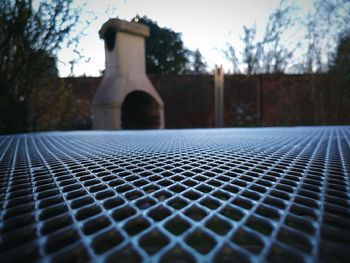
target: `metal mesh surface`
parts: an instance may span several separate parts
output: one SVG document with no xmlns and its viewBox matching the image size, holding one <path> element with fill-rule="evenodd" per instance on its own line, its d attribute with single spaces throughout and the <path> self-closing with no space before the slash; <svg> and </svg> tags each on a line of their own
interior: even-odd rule
<svg viewBox="0 0 350 263">
<path fill-rule="evenodd" d="M 59 132 L 0 137 L 0 191 L 1 197 L 0 262 L 38 260 L 60 262 L 80 262 L 101 260 L 123 262 L 151 261 L 168 262 L 190 262 L 195 261 L 238 262 L 262 261 L 275 262 L 350 262 L 350 184 L 349 180 L 350 160 L 350 127 L 312 127 L 306 128 L 285 128 L 182 130 L 175 131 Z"/>
</svg>

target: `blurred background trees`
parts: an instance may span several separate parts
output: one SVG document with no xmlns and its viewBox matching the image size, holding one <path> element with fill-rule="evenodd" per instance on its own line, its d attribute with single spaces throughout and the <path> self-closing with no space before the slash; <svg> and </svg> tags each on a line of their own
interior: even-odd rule
<svg viewBox="0 0 350 263">
<path fill-rule="evenodd" d="M 349 33 L 345 35 L 341 38 L 337 47 L 336 52 L 330 64 L 330 72 L 334 74 L 339 74 L 340 80 L 345 84 L 350 84 L 350 31 Z"/>
<path fill-rule="evenodd" d="M 74 32 L 79 22 L 81 8 L 74 8 L 72 4 L 73 0 L 1 0 L 0 5 L 0 134 L 16 133 L 40 130 L 75 129 L 80 127 L 76 117 L 76 103 L 71 90 L 59 76 L 57 69 L 57 53 L 63 46 L 76 46 L 80 37 Z M 304 18 L 298 15 L 298 6 L 293 2 L 282 0 L 278 6 L 267 19 L 265 28 L 255 24 L 243 27 L 241 39 L 243 48 L 239 49 L 236 43 L 229 43 L 223 53 L 232 65 L 231 73 L 258 74 L 304 74 L 310 79 L 316 124 L 330 124 L 341 123 L 343 117 L 350 114 L 344 110 L 350 102 L 350 2 L 346 0 L 314 0 L 314 7 Z M 132 21 L 146 25 L 150 28 L 151 35 L 146 41 L 146 61 L 148 74 L 200 74 L 207 73 L 207 65 L 199 49 L 192 51 L 185 47 L 180 34 L 169 28 L 161 27 L 156 22 L 145 16 L 135 16 Z"/>
<path fill-rule="evenodd" d="M 240 58 L 239 53 L 233 43 L 228 43 L 226 48 L 223 52 L 227 60 L 231 62 L 232 66 L 232 73 L 238 73 L 242 72 L 248 75 L 257 74 L 265 74 L 286 73 L 295 50 L 298 46 L 298 44 L 286 47 L 286 40 L 288 40 L 288 35 L 295 24 L 295 15 L 296 7 L 284 0 L 282 0 L 276 10 L 272 12 L 268 19 L 263 33 L 257 31 L 257 25 L 245 26 L 243 28 L 243 33 L 241 39 L 243 46 Z"/>
<path fill-rule="evenodd" d="M 67 86 L 59 79 L 56 65 L 57 59 L 57 52 L 63 44 L 70 44 L 77 40 L 69 35 L 79 20 L 79 10 L 71 8 L 72 1 L 60 0 L 36 1 L 35 8 L 32 0 L 2 0 L 0 4 L 0 110 L 0 133 L 14 133 L 48 129 L 60 129 L 69 128 L 72 121 L 72 114 L 67 114 L 67 106 L 71 112 L 75 111 L 71 93 Z M 48 120 L 42 121 L 43 125 L 39 127 L 40 119 L 45 119 L 45 115 Z"/>
<path fill-rule="evenodd" d="M 306 64 L 304 72 L 309 73 L 315 73 L 310 76 L 315 109 L 315 122 L 321 124 L 329 124 L 344 123 L 345 117 L 349 116 L 348 110 L 350 103 L 350 84 L 347 80 L 349 75 L 350 59 L 350 43 L 349 39 L 350 35 L 350 2 L 347 0 L 326 0 L 322 1 L 314 1 L 315 12 L 307 16 L 307 32 L 308 48 L 305 57 Z"/>
<path fill-rule="evenodd" d="M 298 15 L 298 7 L 293 1 L 281 0 L 278 7 L 271 14 L 267 20 L 266 26 L 262 32 L 258 32 L 256 23 L 251 26 L 244 26 L 241 38 L 242 52 L 238 52 L 237 43 L 228 43 L 223 53 L 232 66 L 231 73 L 243 73 L 248 75 L 259 74 L 306 74 L 310 79 L 314 110 L 316 124 L 329 124 L 344 123 L 343 118 L 349 114 L 346 110 L 350 104 L 350 78 L 349 74 L 350 62 L 350 0 L 314 0 L 313 4 L 314 8 L 304 17 Z"/>
<path fill-rule="evenodd" d="M 337 51 L 337 46 L 350 32 L 350 2 L 347 0 L 314 0 L 313 4 L 314 8 L 309 11 L 306 16 L 300 15 L 299 8 L 294 2 L 285 0 L 280 0 L 278 7 L 273 11 L 267 19 L 265 28 L 258 30 L 258 25 L 244 26 L 241 38 L 242 49 L 238 49 L 238 43 L 227 43 L 227 47 L 223 51 L 223 53 L 232 66 L 231 72 L 236 73 L 242 72 L 248 75 L 255 74 L 295 73 L 300 74 L 309 73 L 325 73 L 329 72 L 334 57 Z"/>
</svg>

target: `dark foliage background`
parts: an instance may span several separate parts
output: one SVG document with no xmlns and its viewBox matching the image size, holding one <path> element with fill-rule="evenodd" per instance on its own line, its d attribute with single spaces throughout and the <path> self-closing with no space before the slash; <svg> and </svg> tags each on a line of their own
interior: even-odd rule
<svg viewBox="0 0 350 263">
<path fill-rule="evenodd" d="M 56 64 L 58 51 L 64 43 L 69 44 L 77 40 L 68 36 L 77 23 L 79 16 L 79 10 L 71 8 L 72 1 L 58 0 L 40 1 L 37 7 L 33 8 L 33 0 L 2 0 L 0 4 L 0 133 L 4 134 L 53 129 L 71 129 L 74 113 L 74 101 L 70 89 L 59 79 Z"/>
</svg>

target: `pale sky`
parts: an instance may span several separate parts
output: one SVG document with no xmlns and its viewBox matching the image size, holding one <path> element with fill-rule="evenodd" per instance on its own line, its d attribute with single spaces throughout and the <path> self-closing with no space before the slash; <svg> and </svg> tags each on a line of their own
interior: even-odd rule
<svg viewBox="0 0 350 263">
<path fill-rule="evenodd" d="M 267 18 L 278 5 L 279 0 L 163 0 L 75 0 L 74 5 L 86 4 L 81 15 L 81 21 L 88 20 L 92 21 L 90 25 L 85 31 L 85 35 L 80 40 L 79 49 L 84 58 L 74 67 L 74 75 L 99 76 L 100 71 L 104 69 L 105 62 L 103 41 L 99 39 L 98 32 L 102 24 L 110 18 L 117 17 L 130 21 L 137 14 L 141 16 L 145 15 L 154 20 L 162 27 L 167 27 L 182 34 L 182 39 L 186 48 L 192 50 L 199 49 L 208 65 L 209 69 L 213 69 L 215 64 L 222 65 L 229 71 L 231 66 L 224 56 L 222 50 L 228 42 L 234 43 L 235 47 L 241 48 L 240 40 L 243 25 L 249 26 L 256 22 L 258 32 L 264 28 Z M 61 76 L 67 76 L 70 72 L 69 61 L 74 55 L 70 49 L 63 48 L 59 53 L 58 67 Z M 300 11 L 305 13 L 312 8 L 312 0 L 293 0 L 300 7 Z M 84 24 L 78 26 L 80 31 Z M 92 20 L 93 16 L 97 16 L 96 20 Z"/>
</svg>

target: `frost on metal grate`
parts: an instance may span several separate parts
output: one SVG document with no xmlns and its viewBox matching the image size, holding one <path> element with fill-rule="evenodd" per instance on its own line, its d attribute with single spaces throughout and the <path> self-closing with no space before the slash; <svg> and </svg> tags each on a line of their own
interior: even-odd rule
<svg viewBox="0 0 350 263">
<path fill-rule="evenodd" d="M 75 261 L 80 262 L 101 260 L 106 262 L 141 261 L 170 262 L 174 261 L 189 262 L 195 261 L 238 262 L 262 261 L 275 262 L 350 262 L 350 184 L 349 180 L 350 162 L 350 127 L 312 127 L 306 128 L 282 128 L 156 131 L 90 132 L 45 133 L 0 137 L 0 191 L 1 197 L 0 262 L 39 260 L 58 262 Z"/>
</svg>

